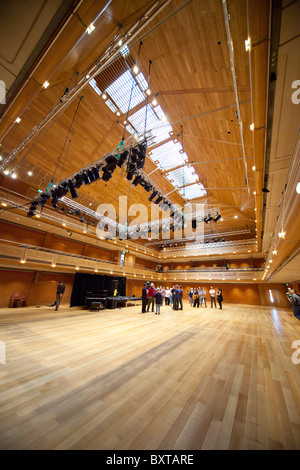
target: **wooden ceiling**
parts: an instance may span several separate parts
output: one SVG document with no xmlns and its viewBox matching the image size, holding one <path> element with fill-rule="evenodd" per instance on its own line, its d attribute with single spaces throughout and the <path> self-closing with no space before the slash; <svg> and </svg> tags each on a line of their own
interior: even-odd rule
<svg viewBox="0 0 300 470">
<path fill-rule="evenodd" d="M 88 83 L 72 100 L 31 139 L 25 147 L 12 158 L 13 153 L 30 133 L 60 101 L 66 89 L 72 90 L 113 41 L 128 31 L 152 5 L 157 4 L 162 10 L 154 17 L 149 13 L 148 23 L 128 44 L 132 60 L 137 61 L 144 77 L 148 78 L 149 60 L 151 64 L 150 82 L 151 98 L 155 96 L 173 130 L 172 140 L 177 137 L 207 192 L 207 196 L 192 201 L 206 204 L 209 209 L 219 209 L 223 219 L 205 227 L 205 231 L 226 232 L 249 227 L 253 238 L 259 225 L 260 213 L 257 198 L 262 185 L 262 172 L 258 174 L 251 168 L 264 157 L 261 143 L 264 135 L 260 130 L 260 148 L 255 141 L 254 132 L 249 129 L 255 113 L 263 116 L 266 109 L 265 87 L 256 96 L 252 80 L 266 82 L 267 54 L 265 49 L 260 55 L 255 52 L 252 60 L 245 48 L 245 40 L 250 36 L 252 44 L 261 42 L 268 27 L 269 1 L 247 0 L 227 0 L 228 20 L 234 54 L 234 66 L 242 127 L 242 138 L 237 113 L 236 100 L 223 5 L 222 0 L 175 0 L 157 2 L 141 0 L 113 0 L 109 2 L 94 0 L 83 0 L 73 4 L 72 14 L 68 14 L 15 95 L 7 104 L 1 116 L 0 127 L 1 153 L 3 157 L 0 168 L 15 172 L 19 180 L 31 186 L 33 195 L 38 189 L 44 190 L 54 177 L 54 183 L 66 178 L 117 148 L 123 137 L 125 114 L 118 116 L 110 110 L 103 100 Z M 140 203 L 149 206 L 148 193 L 140 186 L 134 187 L 125 177 L 124 170 L 117 169 L 108 183 L 101 180 L 91 185 L 80 187 L 78 202 L 95 207 L 108 202 L 117 205 L 119 195 L 128 195 L 129 204 Z M 170 193 L 169 200 L 182 206 L 183 199 L 148 156 L 145 165 L 145 173 L 150 174 L 153 182 L 166 194 Z M 111 64 L 101 73 L 113 76 L 114 69 Z M 96 27 L 91 34 L 86 34 L 86 27 L 92 23 Z M 145 101 L 130 111 L 129 116 L 146 103 Z M 48 89 L 42 88 L 45 81 L 49 82 Z M 17 116 L 21 118 L 20 124 L 15 122 Z"/>
</svg>

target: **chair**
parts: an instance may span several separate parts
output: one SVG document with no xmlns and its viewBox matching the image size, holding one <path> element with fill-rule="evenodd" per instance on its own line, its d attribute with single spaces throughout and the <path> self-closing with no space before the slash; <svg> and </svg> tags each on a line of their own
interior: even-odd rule
<svg viewBox="0 0 300 470">
<path fill-rule="evenodd" d="M 15 307 L 19 307 L 21 304 L 21 300 L 20 293 L 18 292 L 14 292 L 11 297 L 9 303 L 9 307 L 11 308 Z"/>
<path fill-rule="evenodd" d="M 23 307 L 26 307 L 27 305 L 27 295 L 26 293 L 22 293 L 21 296 L 21 305 L 19 306 Z"/>
</svg>

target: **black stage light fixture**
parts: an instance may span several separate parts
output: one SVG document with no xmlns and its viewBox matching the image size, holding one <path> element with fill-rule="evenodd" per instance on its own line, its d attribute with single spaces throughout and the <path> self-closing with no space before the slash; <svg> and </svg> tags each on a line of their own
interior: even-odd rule
<svg viewBox="0 0 300 470">
<path fill-rule="evenodd" d="M 75 188 L 74 182 L 72 180 L 68 180 L 68 184 L 72 198 L 74 199 L 78 198 L 78 196 L 77 192 Z"/>
<path fill-rule="evenodd" d="M 68 214 L 73 215 L 74 213 L 75 212 L 71 209 L 68 209 Z"/>
<path fill-rule="evenodd" d="M 87 172 L 88 175 L 91 182 L 94 182 L 96 178 L 95 177 L 94 173 L 93 173 L 92 169 L 88 169 Z"/>
<path fill-rule="evenodd" d="M 142 177 L 141 175 L 137 174 L 135 178 L 132 182 L 133 185 L 136 186 L 140 183 L 141 183 Z"/>
<path fill-rule="evenodd" d="M 149 201 L 151 201 L 155 198 L 158 193 L 157 189 L 156 191 L 155 189 L 150 196 L 149 199 Z"/>
<path fill-rule="evenodd" d="M 117 166 L 122 167 L 122 166 L 125 162 L 127 158 L 128 154 L 128 151 L 126 150 L 124 150 L 119 157 L 116 164 Z"/>
<path fill-rule="evenodd" d="M 147 147 L 146 140 L 138 145 L 137 154 L 137 160 L 136 165 L 138 169 L 139 169 L 143 168 L 145 164 L 146 152 Z"/>
<path fill-rule="evenodd" d="M 87 172 L 84 171 L 82 174 L 82 177 L 85 184 L 88 185 L 91 183 L 89 176 L 87 173 Z"/>
<path fill-rule="evenodd" d="M 221 215 L 217 213 L 216 217 L 213 219 L 215 223 L 216 222 L 221 218 Z"/>
<path fill-rule="evenodd" d="M 158 197 L 154 202 L 154 204 L 158 204 L 163 200 L 163 196 L 159 195 Z"/>
<path fill-rule="evenodd" d="M 210 242 L 210 240 L 208 238 L 205 242 L 206 244 Z"/>
<path fill-rule="evenodd" d="M 83 215 L 80 220 L 80 221 L 82 224 L 85 218 L 85 215 Z"/>
<path fill-rule="evenodd" d="M 106 164 L 102 169 L 103 172 L 102 179 L 107 182 L 111 178 L 114 171 L 116 167 L 117 162 L 117 158 L 113 155 L 109 155 L 105 160 Z"/>
<path fill-rule="evenodd" d="M 51 201 L 51 203 L 53 207 L 53 208 L 57 208 L 58 206 L 58 199 L 57 198 L 53 198 Z"/>
<path fill-rule="evenodd" d="M 99 180 L 101 177 L 99 172 L 99 168 L 96 166 L 91 168 L 91 172 L 92 172 L 95 179 L 95 180 Z"/>
<path fill-rule="evenodd" d="M 76 174 L 74 180 L 75 180 L 74 184 L 75 188 L 79 189 L 82 185 L 84 182 L 83 174 L 79 173 L 80 174 Z"/>
<path fill-rule="evenodd" d="M 80 211 L 79 210 L 75 210 L 75 213 L 73 213 L 77 216 L 80 216 Z"/>
</svg>

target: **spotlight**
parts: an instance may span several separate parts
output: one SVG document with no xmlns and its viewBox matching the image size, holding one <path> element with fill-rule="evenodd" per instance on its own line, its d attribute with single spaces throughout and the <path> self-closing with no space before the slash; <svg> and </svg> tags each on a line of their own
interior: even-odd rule
<svg viewBox="0 0 300 470">
<path fill-rule="evenodd" d="M 46 203 L 48 200 L 50 196 L 48 196 L 50 195 L 46 193 L 42 193 L 38 200 L 42 206 L 43 205 L 46 204 Z"/>
<path fill-rule="evenodd" d="M 159 195 L 158 197 L 154 202 L 154 204 L 159 204 L 163 199 L 163 197 Z"/>
<path fill-rule="evenodd" d="M 94 182 L 96 178 L 95 177 L 94 173 L 93 173 L 92 169 L 88 169 L 87 172 L 89 178 L 91 182 Z"/>
<path fill-rule="evenodd" d="M 124 151 L 123 151 L 119 157 L 119 159 L 117 156 L 118 161 L 117 161 L 116 165 L 120 167 L 123 165 L 126 160 L 128 155 L 128 151 L 126 150 Z"/>
<path fill-rule="evenodd" d="M 78 196 L 77 192 L 75 188 L 74 182 L 72 180 L 68 180 L 68 184 L 72 198 L 74 199 L 78 198 Z"/>
<path fill-rule="evenodd" d="M 99 171 L 99 170 L 96 166 L 91 168 L 91 173 L 92 171 L 95 180 L 97 180 L 101 178 Z"/>
<path fill-rule="evenodd" d="M 216 217 L 213 219 L 215 223 L 216 222 L 221 218 L 221 215 L 217 213 Z"/>
<path fill-rule="evenodd" d="M 85 184 L 88 185 L 91 183 L 89 176 L 86 172 L 83 172 L 82 177 L 84 181 Z"/>
<path fill-rule="evenodd" d="M 111 155 L 106 158 L 106 164 L 102 169 L 103 173 L 102 178 L 104 181 L 108 181 L 112 176 L 112 174 L 114 171 L 116 167 L 117 162 L 117 158 L 115 156 Z"/>
<path fill-rule="evenodd" d="M 82 224 L 85 218 L 85 216 L 83 215 L 80 220 L 80 221 Z"/>
<path fill-rule="evenodd" d="M 74 180 L 75 180 L 74 184 L 75 188 L 79 189 L 82 185 L 84 181 L 83 176 L 82 174 L 76 174 Z"/>
<path fill-rule="evenodd" d="M 154 190 L 149 198 L 149 201 L 151 201 L 155 198 L 158 193 L 158 191 Z"/>
<path fill-rule="evenodd" d="M 135 178 L 132 183 L 135 187 L 136 186 L 140 183 L 141 183 L 142 178 L 141 175 L 138 174 Z"/>
</svg>

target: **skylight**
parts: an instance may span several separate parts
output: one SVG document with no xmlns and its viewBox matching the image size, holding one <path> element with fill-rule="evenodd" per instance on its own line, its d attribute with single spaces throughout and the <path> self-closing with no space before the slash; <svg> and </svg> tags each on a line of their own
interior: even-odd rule
<svg viewBox="0 0 300 470">
<path fill-rule="evenodd" d="M 179 193 L 187 199 L 191 199 L 190 200 L 202 197 L 206 195 L 207 193 L 202 184 L 192 184 L 194 185 L 184 187 L 179 189 Z"/>
<path fill-rule="evenodd" d="M 180 143 L 175 143 L 172 141 L 168 141 L 160 146 L 153 149 L 150 156 L 151 160 L 155 163 L 159 162 L 158 163 L 161 168 L 168 170 L 177 166 L 186 164 L 184 163 L 188 158 L 186 154 L 182 152 L 182 148 Z"/>
<path fill-rule="evenodd" d="M 89 82 L 90 86 L 94 89 L 99 96 L 102 94 L 102 93 L 98 87 L 96 83 L 95 79 L 91 79 Z"/>
<path fill-rule="evenodd" d="M 198 181 L 198 176 L 195 172 L 195 171 L 193 167 L 184 166 L 184 167 L 179 168 L 170 172 L 166 175 L 167 179 L 174 185 L 172 186 L 179 187 L 184 186 L 188 184 L 194 183 Z"/>
<path fill-rule="evenodd" d="M 127 113 L 128 109 L 132 109 L 140 103 L 145 99 L 145 95 L 140 89 L 133 77 L 130 71 L 126 71 L 106 89 L 106 91 L 123 114 Z M 129 100 L 130 102 L 130 108 L 129 105 Z"/>
<path fill-rule="evenodd" d="M 172 131 L 172 128 L 168 122 L 162 123 L 158 116 L 157 109 L 160 114 L 163 113 L 159 105 L 154 110 L 149 104 L 147 107 L 147 114 L 146 131 L 150 131 L 154 138 L 154 143 L 159 143 L 169 138 Z M 146 106 L 145 106 L 129 117 L 130 122 L 135 128 L 139 134 L 143 134 L 145 127 L 145 120 Z"/>
<path fill-rule="evenodd" d="M 112 112 L 116 113 L 118 110 L 118 109 L 110 99 L 109 99 L 105 101 L 105 104 L 110 108 Z"/>
<path fill-rule="evenodd" d="M 129 54 L 129 49 L 127 45 L 125 45 L 120 51 L 123 56 L 124 57 Z"/>
</svg>

